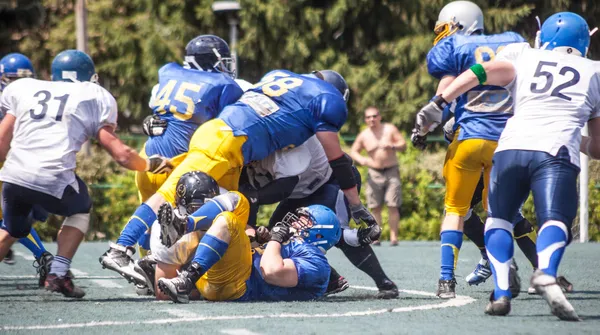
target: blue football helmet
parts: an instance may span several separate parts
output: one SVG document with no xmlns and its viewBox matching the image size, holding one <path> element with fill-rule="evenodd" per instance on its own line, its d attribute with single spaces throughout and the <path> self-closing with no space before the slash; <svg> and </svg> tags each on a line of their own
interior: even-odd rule
<svg viewBox="0 0 600 335">
<path fill-rule="evenodd" d="M 348 101 L 350 95 L 350 91 L 348 86 L 344 78 L 338 72 L 331 70 L 321 70 L 319 71 L 314 71 L 311 73 L 320 79 L 325 81 L 329 83 L 335 87 L 342 95 L 344 99 L 344 101 Z"/>
<path fill-rule="evenodd" d="M 322 205 L 309 205 L 311 206 L 298 208 L 294 213 L 289 213 L 284 217 L 283 222 L 289 224 L 297 230 L 297 235 L 302 238 L 305 242 L 312 244 L 316 246 L 325 253 L 329 249 L 339 242 L 342 232 L 339 221 L 335 213 L 327 207 Z"/>
<path fill-rule="evenodd" d="M 3 91 L 6 86 L 16 79 L 20 78 L 33 77 L 34 75 L 34 70 L 33 66 L 31 62 L 27 57 L 22 54 L 18 53 L 12 53 L 3 57 L 0 61 L 0 92 Z"/>
<path fill-rule="evenodd" d="M 54 59 L 51 65 L 51 75 L 53 81 L 80 82 L 88 81 L 96 83 L 98 79 L 98 76 L 95 70 L 94 62 L 92 60 L 87 54 L 81 51 L 72 49 L 60 52 Z"/>
<path fill-rule="evenodd" d="M 588 24 L 582 17 L 577 14 L 570 12 L 560 12 L 549 17 L 543 24 L 541 28 L 539 37 L 540 47 L 549 50 L 554 50 L 579 55 L 585 57 L 590 43 L 590 33 Z"/>
<path fill-rule="evenodd" d="M 229 75 L 234 79 L 236 78 L 235 59 L 231 57 L 231 53 L 228 45 L 224 40 L 217 36 L 213 35 L 200 35 L 189 41 L 186 47 L 186 54 L 184 63 L 184 67 L 187 68 L 211 72 L 215 71 L 225 73 Z"/>
</svg>

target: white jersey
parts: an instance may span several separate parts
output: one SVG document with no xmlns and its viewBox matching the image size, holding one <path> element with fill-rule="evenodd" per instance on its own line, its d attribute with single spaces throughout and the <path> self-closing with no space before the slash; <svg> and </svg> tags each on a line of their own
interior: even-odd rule
<svg viewBox="0 0 600 335">
<path fill-rule="evenodd" d="M 256 188 L 261 188 L 273 180 L 288 177 L 298 176 L 299 180 L 292 193 L 288 198 L 295 199 L 307 197 L 328 181 L 331 176 L 332 171 L 323 148 L 316 136 L 312 136 L 300 146 L 287 150 L 279 150 L 260 161 L 251 163 L 247 166 L 248 176 L 251 184 Z"/>
<path fill-rule="evenodd" d="M 515 105 L 513 118 L 509 119 L 499 141 L 497 151 L 516 149 L 521 150 L 543 151 L 555 156 L 562 146 L 568 147 L 571 162 L 579 167 L 579 150 L 581 139 L 581 130 L 590 118 L 600 117 L 600 67 L 596 62 L 582 57 L 549 50 L 532 49 L 526 42 L 506 46 L 498 55 L 496 59 L 511 62 L 516 69 L 516 79 L 506 88 L 511 90 Z"/>
<path fill-rule="evenodd" d="M 0 112 L 10 114 L 16 117 L 10 151 L 0 173 L 0 180 L 12 183 L 61 198 L 66 187 L 70 185 L 79 192 L 74 170 L 76 166 L 76 154 L 81 148 L 82 144 L 91 137 L 95 137 L 100 129 L 105 126 L 116 127 L 117 117 L 117 105 L 113 96 L 99 85 L 89 82 L 74 83 L 45 81 L 27 78 L 16 81 L 7 86 L 0 100 Z"/>
</svg>

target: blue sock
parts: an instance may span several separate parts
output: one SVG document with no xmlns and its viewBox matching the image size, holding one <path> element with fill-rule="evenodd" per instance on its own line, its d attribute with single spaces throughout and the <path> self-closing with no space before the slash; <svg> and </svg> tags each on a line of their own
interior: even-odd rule
<svg viewBox="0 0 600 335">
<path fill-rule="evenodd" d="M 146 231 L 138 241 L 139 246 L 143 249 L 148 250 L 150 250 L 150 239 L 151 233 L 150 231 Z"/>
<path fill-rule="evenodd" d="M 229 244 L 209 234 L 205 234 L 200 241 L 193 259 L 193 262 L 200 264 L 202 271 L 206 272 L 223 257 L 229 246 Z"/>
<path fill-rule="evenodd" d="M 139 206 L 131 217 L 121 233 L 120 237 L 117 240 L 117 244 L 125 246 L 134 246 L 146 231 L 150 229 L 151 226 L 157 218 L 157 217 L 153 210 L 146 204 L 144 203 Z"/>
<path fill-rule="evenodd" d="M 568 239 L 567 227 L 562 222 L 556 221 L 549 221 L 542 226 L 537 239 L 537 254 L 538 256 L 539 268 L 546 274 L 556 277 L 557 275 L 558 268 L 566 247 Z"/>
<path fill-rule="evenodd" d="M 463 232 L 456 230 L 446 230 L 441 232 L 441 270 L 440 279 L 445 280 L 449 280 L 454 278 L 454 271 L 457 262 L 459 251 L 462 245 Z"/>
<path fill-rule="evenodd" d="M 35 257 L 39 259 L 46 250 L 42 242 L 35 229 L 33 227 L 27 237 L 19 239 L 19 242 L 32 252 Z"/>
<path fill-rule="evenodd" d="M 513 298 L 509 288 L 509 274 L 511 261 L 514 252 L 514 248 L 512 230 L 512 224 L 508 221 L 496 218 L 488 218 L 486 224 L 485 239 L 485 243 L 495 283 L 494 296 L 496 300 L 503 296 Z"/>
<path fill-rule="evenodd" d="M 208 201 L 197 210 L 193 213 L 187 218 L 186 232 L 188 233 L 193 231 L 202 230 L 207 230 L 211 226 L 213 221 L 215 217 L 225 210 L 224 206 L 221 206 L 219 202 L 218 202 L 213 199 Z"/>
</svg>

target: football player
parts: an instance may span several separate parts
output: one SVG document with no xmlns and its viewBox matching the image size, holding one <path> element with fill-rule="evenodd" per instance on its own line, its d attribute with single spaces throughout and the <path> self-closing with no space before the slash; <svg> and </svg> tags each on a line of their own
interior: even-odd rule
<svg viewBox="0 0 600 335">
<path fill-rule="evenodd" d="M 232 206 L 216 217 L 206 232 L 199 240 L 186 242 L 186 245 L 197 246 L 196 251 L 188 249 L 193 257 L 191 263 L 178 275 L 174 272 L 166 273 L 161 270 L 161 262 L 164 252 L 157 250 L 158 263 L 156 276 L 158 287 L 162 294 L 157 294 L 157 298 L 169 298 L 176 302 L 187 303 L 193 290 L 197 288 L 204 299 L 215 301 L 250 301 L 254 300 L 273 301 L 315 300 L 325 294 L 331 270 L 323 253 L 338 242 L 341 232 L 337 217 L 329 208 L 319 205 L 314 205 L 298 209 L 294 214 L 290 213 L 279 223 L 275 226 L 270 235 L 270 240 L 264 249 L 251 249 L 250 240 L 245 232 L 249 208 L 248 200 L 238 192 L 229 192 L 209 200 L 218 190 L 216 181 L 203 172 L 193 172 L 184 175 L 178 186 L 178 190 L 183 190 L 183 185 L 189 185 L 182 197 L 178 197 L 178 210 L 189 212 L 208 202 L 227 203 Z M 180 247 L 185 239 L 180 239 L 167 252 L 184 255 Z M 182 203 L 187 194 L 194 194 L 194 200 Z M 167 217 L 160 216 L 159 220 L 162 225 Z M 193 177 L 197 182 L 183 181 Z"/>
<path fill-rule="evenodd" d="M 30 60 L 25 55 L 18 53 L 11 53 L 0 59 L 0 96 L 7 85 L 16 80 L 22 78 L 31 78 L 35 76 L 34 68 Z M 32 228 L 30 233 L 27 237 L 19 239 L 19 242 L 29 249 L 35 257 L 34 265 L 39 275 L 39 286 L 43 288 L 53 255 L 46 250 L 42 242 L 34 228 Z M 44 222 L 47 218 L 47 214 L 42 208 L 34 208 L 26 220 L 35 221 L 33 220 Z M 11 248 L 8 253 L 4 258 L 4 262 L 8 264 L 14 264 L 14 256 Z M 0 227 L 4 227 L 2 220 L 2 212 L 0 208 Z M 5 116 L 2 113 L 0 120 Z"/>
<path fill-rule="evenodd" d="M 183 162 L 181 162 L 155 194 L 136 210 L 132 222 L 142 231 L 148 228 L 143 222 L 153 222 L 157 217 L 156 213 L 163 203 L 173 204 L 178 180 L 184 174 L 191 171 L 202 171 L 214 178 L 226 190 L 237 190 L 242 167 L 248 162 L 263 159 L 276 150 L 299 145 L 315 134 L 324 148 L 335 176 L 349 200 L 353 218 L 358 222 L 364 222 L 370 226 L 377 223 L 365 207 L 361 204 L 352 170 L 352 163 L 342 152 L 337 133 L 347 118 L 346 100 L 349 95 L 349 90 L 342 76 L 332 70 L 318 71 L 304 76 L 283 70 L 277 70 L 269 73 L 256 85 L 245 93 L 239 101 L 226 107 L 218 117 L 201 125 L 191 138 L 188 152 Z M 185 220 L 176 225 L 161 226 L 162 236 L 168 236 L 173 244 L 185 232 L 196 230 L 196 225 L 187 226 Z M 176 230 L 181 227 L 188 229 Z"/>
<path fill-rule="evenodd" d="M 436 97 L 436 101 L 450 101 L 480 84 L 496 85 L 510 89 L 515 101 L 514 115 L 507 123 L 496 150 L 491 177 L 489 201 L 489 214 L 485 229 L 485 242 L 495 281 L 495 289 L 484 312 L 491 315 L 507 315 L 511 310 L 511 293 L 508 287 L 508 274 L 513 252 L 513 226 L 511 222 L 531 190 L 534 199 L 537 220 L 540 224 L 537 246 L 539 269 L 535 271 L 530 283 L 548 303 L 553 314 L 563 320 L 578 321 L 579 317 L 557 283 L 557 270 L 567 245 L 571 240 L 571 225 L 577 211 L 577 179 L 579 171 L 579 151 L 595 159 L 600 158 L 600 68 L 597 63 L 586 58 L 590 37 L 588 25 L 581 16 L 570 12 L 562 12 L 553 15 L 546 20 L 540 30 L 538 45 L 541 49 L 533 49 L 525 42 L 505 47 L 494 61 L 475 65 L 457 78 Z M 424 107 L 424 114 L 433 115 L 441 110 L 437 104 L 432 103 Z M 590 137 L 581 137 L 581 130 L 587 123 Z M 429 128 L 431 123 L 427 122 L 422 125 Z"/>
<path fill-rule="evenodd" d="M 93 61 L 87 54 L 76 50 L 67 50 L 58 54 L 52 62 L 52 81 L 45 81 L 28 78 L 21 79 L 8 85 L 3 92 L 0 102 L 0 111 L 6 115 L 0 124 L 0 161 L 4 161 L 0 176 L 4 183 L 2 189 L 5 230 L 0 230 L 0 260 L 4 257 L 12 244 L 18 239 L 27 236 L 31 229 L 31 222 L 27 219 L 35 205 L 51 213 L 64 216 L 65 220 L 57 238 L 58 247 L 57 256 L 53 259 L 45 284 L 46 289 L 61 293 L 67 297 L 82 298 L 86 293 L 74 284 L 67 274 L 73 257 L 89 226 L 91 202 L 85 183 L 75 174 L 76 161 L 75 156 L 82 144 L 94 136 L 119 164 L 131 170 L 159 172 L 169 169 L 168 159 L 159 156 L 143 157 L 121 142 L 114 132 L 117 118 L 116 101 L 110 93 L 96 83 L 97 77 Z"/>
<path fill-rule="evenodd" d="M 187 45 L 184 66 L 174 63 L 165 64 L 159 71 L 159 83 L 153 88 L 152 97 L 149 104 L 153 111 L 153 115 L 148 117 L 144 123 L 145 131 L 149 136 L 141 155 L 152 155 L 157 154 L 171 158 L 171 162 L 176 165 L 186 157 L 191 137 L 200 125 L 216 117 L 226 105 L 232 104 L 240 98 L 243 92 L 235 81 L 235 68 L 228 44 L 222 39 L 213 35 L 200 35 L 191 40 Z M 154 174 L 146 172 L 136 172 L 136 179 L 141 205 L 126 225 L 116 243 L 110 243 L 110 248 L 99 258 L 102 266 L 119 273 L 138 284 L 145 281 L 135 270 L 131 256 L 135 253 L 134 245 L 139 242 L 147 250 L 149 246 L 149 230 L 154 220 L 148 218 L 153 211 L 145 202 L 155 193 L 167 178 L 169 174 Z"/>
<path fill-rule="evenodd" d="M 258 205 L 265 205 L 279 202 L 269 221 L 270 228 L 283 219 L 286 214 L 298 208 L 316 204 L 324 205 L 336 213 L 342 229 L 342 236 L 337 245 L 354 265 L 369 275 L 375 282 L 379 290 L 377 297 L 384 299 L 396 298 L 398 294 L 397 286 L 386 275 L 370 244 L 373 241 L 378 239 L 381 231 L 378 225 L 353 229 L 349 227 L 349 212 L 346 199 L 335 179 L 331 177 L 332 171 L 324 151 L 317 138 L 313 136 L 301 145 L 292 149 L 277 151 L 261 161 L 253 162 L 246 166 L 246 173 L 241 176 L 247 177 L 247 183 L 240 183 L 240 190 L 251 202 L 250 225 L 256 227 L 256 223 L 252 219 L 258 210 Z M 340 292 L 348 288 L 348 282 L 332 268 L 327 295 Z M 354 174 L 358 183 L 356 187 L 360 188 L 360 173 L 353 167 Z"/>
<path fill-rule="evenodd" d="M 454 107 L 455 121 L 453 128 L 456 134 L 448 149 L 444 165 L 444 176 L 446 183 L 445 206 L 445 216 L 441 228 L 441 268 L 436 295 L 441 298 L 454 298 L 456 282 L 454 272 L 463 238 L 464 219 L 469 210 L 474 192 L 483 171 L 484 177 L 483 204 L 487 208 L 487 191 L 493 153 L 497 145 L 497 141 L 508 119 L 512 114 L 512 100 L 508 91 L 501 87 L 481 84 L 458 98 Z M 433 47 L 427 55 L 428 72 L 440 80 L 437 91 L 439 93 L 446 87 L 461 73 L 472 65 L 492 60 L 498 52 L 508 44 L 525 41 L 521 36 L 513 32 L 491 35 L 484 35 L 484 18 L 481 9 L 475 4 L 469 1 L 454 1 L 445 6 L 440 13 L 435 29 L 437 35 Z M 413 143 L 420 144 L 421 140 L 441 122 L 442 114 L 434 122 L 430 122 L 431 116 L 419 111 L 412 137 Z M 514 265 L 511 276 L 515 294 L 520 290 Z M 443 110 L 450 105 L 436 96 L 431 102 Z"/>
</svg>

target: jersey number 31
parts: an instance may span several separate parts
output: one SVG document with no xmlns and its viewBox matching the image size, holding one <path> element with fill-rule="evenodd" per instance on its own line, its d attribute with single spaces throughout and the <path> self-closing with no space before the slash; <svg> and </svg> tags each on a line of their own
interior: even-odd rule
<svg viewBox="0 0 600 335">
<path fill-rule="evenodd" d="M 69 93 L 64 95 L 52 98 L 50 91 L 42 90 L 35 93 L 33 97 L 38 99 L 38 104 L 33 108 L 29 110 L 30 116 L 32 119 L 39 120 L 44 118 L 49 108 L 49 104 L 54 104 L 54 100 L 58 101 L 58 108 L 55 119 L 56 121 L 61 122 L 66 103 L 69 97 Z"/>
</svg>

